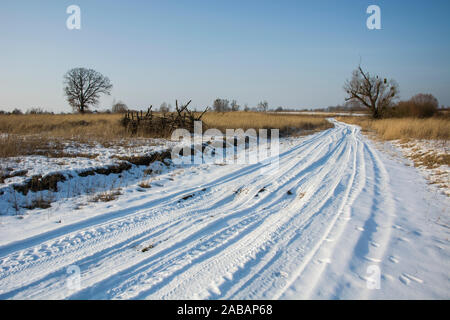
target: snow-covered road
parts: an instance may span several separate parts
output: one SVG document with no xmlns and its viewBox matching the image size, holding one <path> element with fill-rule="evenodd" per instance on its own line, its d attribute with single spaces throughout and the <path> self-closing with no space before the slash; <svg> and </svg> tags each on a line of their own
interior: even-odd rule
<svg viewBox="0 0 450 320">
<path fill-rule="evenodd" d="M 405 165 L 400 158 L 393 158 L 377 150 L 371 142 L 361 134 L 358 127 L 336 122 L 334 128 L 303 138 L 283 143 L 280 147 L 279 169 L 271 174 L 263 174 L 264 164 L 236 165 L 203 165 L 179 171 L 168 184 L 121 200 L 115 205 L 100 205 L 97 213 L 83 218 L 29 235 L 16 238 L 0 246 L 0 299 L 280 299 L 450 298 L 450 262 L 448 198 L 433 190 L 414 168 Z"/>
</svg>

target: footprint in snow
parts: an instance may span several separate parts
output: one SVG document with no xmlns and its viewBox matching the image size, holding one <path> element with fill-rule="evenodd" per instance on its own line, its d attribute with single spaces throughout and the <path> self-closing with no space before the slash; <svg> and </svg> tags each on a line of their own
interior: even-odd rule
<svg viewBox="0 0 450 320">
<path fill-rule="evenodd" d="M 416 231 L 412 231 L 411 234 L 415 235 L 413 236 L 418 236 L 418 237 L 422 236 L 422 233 L 420 231 L 414 230 Z"/>
<path fill-rule="evenodd" d="M 322 264 L 329 264 L 331 263 L 331 259 L 329 258 L 320 258 L 322 259 L 318 259 L 318 262 Z"/>
<path fill-rule="evenodd" d="M 288 273 L 287 273 L 283 271 L 279 271 L 281 272 L 277 272 L 276 271 L 275 276 L 279 277 L 286 278 L 288 277 Z"/>
<path fill-rule="evenodd" d="M 392 281 L 396 278 L 388 274 L 385 273 L 381 275 L 381 278 L 387 280 Z"/>
<path fill-rule="evenodd" d="M 408 238 L 400 237 L 399 236 L 398 240 L 406 242 L 410 242 L 410 240 Z"/>
<path fill-rule="evenodd" d="M 410 285 L 408 284 L 412 281 L 422 284 L 423 282 L 423 280 L 419 278 L 418 278 L 406 273 L 403 273 L 399 278 L 401 282 L 405 284 L 406 285 Z"/>
<path fill-rule="evenodd" d="M 372 262 L 377 263 L 381 262 L 381 260 L 376 258 L 373 258 L 366 256 L 364 258 L 369 261 Z"/>
<path fill-rule="evenodd" d="M 390 256 L 389 258 L 389 262 L 390 261 L 393 263 L 397 264 L 399 262 L 398 258 L 394 256 Z"/>
</svg>

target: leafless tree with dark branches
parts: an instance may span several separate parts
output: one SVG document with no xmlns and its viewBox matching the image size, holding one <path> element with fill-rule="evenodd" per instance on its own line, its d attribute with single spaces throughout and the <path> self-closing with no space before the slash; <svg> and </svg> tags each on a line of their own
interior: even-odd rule
<svg viewBox="0 0 450 320">
<path fill-rule="evenodd" d="M 64 76 L 64 91 L 67 97 L 67 100 L 74 110 L 75 111 L 82 113 L 86 112 L 89 108 L 98 105 L 100 94 L 104 94 L 109 95 L 112 88 L 112 85 L 108 77 L 103 76 L 102 74 L 92 69 L 80 68 L 75 68 L 68 71 Z"/>
<path fill-rule="evenodd" d="M 388 81 L 386 78 L 382 79 L 377 76 L 373 76 L 368 73 L 365 73 L 360 66 L 355 70 L 353 72 L 352 80 L 347 80 L 344 86 L 344 89 L 348 95 L 345 101 L 356 101 L 360 103 L 371 110 L 373 118 L 381 118 L 385 112 L 392 104 L 394 100 L 398 98 L 398 84 L 392 79 Z"/>
</svg>

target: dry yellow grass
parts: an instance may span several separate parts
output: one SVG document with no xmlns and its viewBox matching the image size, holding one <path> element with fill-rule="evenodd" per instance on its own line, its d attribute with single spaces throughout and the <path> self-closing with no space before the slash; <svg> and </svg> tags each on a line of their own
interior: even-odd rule
<svg viewBox="0 0 450 320">
<path fill-rule="evenodd" d="M 448 154 L 437 154 L 433 152 L 424 153 L 420 152 L 414 152 L 410 157 L 414 162 L 415 166 L 423 166 L 429 169 L 433 169 L 437 168 L 442 165 L 445 165 L 450 166 L 450 155 Z"/>
<path fill-rule="evenodd" d="M 443 117 L 423 119 L 411 118 L 398 118 L 374 120 L 364 117 L 339 117 L 338 120 L 348 123 L 359 125 L 364 131 L 372 133 L 378 138 L 384 140 L 400 140 L 402 145 L 411 150 L 404 155 L 414 162 L 414 166 L 419 167 L 424 167 L 430 170 L 430 183 L 437 185 L 437 187 L 443 189 L 446 194 L 448 194 L 448 175 L 444 172 L 438 170 L 442 165 L 450 166 L 450 155 L 446 153 L 442 153 L 437 150 L 422 151 L 421 148 L 416 146 L 419 140 L 438 140 L 437 144 L 448 145 L 450 142 L 450 117 Z"/>
<path fill-rule="evenodd" d="M 304 130 L 308 131 L 315 130 L 322 130 L 333 127 L 323 116 L 308 116 L 296 114 L 280 114 L 251 112 L 240 112 L 218 113 L 213 112 L 209 113 L 206 113 L 202 119 L 209 128 L 216 128 L 224 132 L 225 129 L 238 129 L 240 128 L 246 130 L 250 128 L 259 129 L 280 129 L 280 134 L 287 133 L 302 133 L 298 130 Z"/>
<path fill-rule="evenodd" d="M 119 121 L 123 115 L 117 114 L 78 114 L 58 115 L 39 114 L 35 115 L 0 115 L 0 133 L 5 133 L 23 135 L 28 135 L 37 134 L 42 137 L 58 137 L 70 139 L 81 139 L 85 140 L 94 139 L 106 139 L 122 137 L 126 134 L 125 130 L 121 127 Z"/>
<path fill-rule="evenodd" d="M 39 115 L 0 115 L 0 133 L 4 133 L 20 135 L 28 135 L 37 134 L 41 137 L 57 137 L 89 141 L 93 139 L 97 140 L 129 137 L 129 135 L 121 125 L 120 120 L 123 116 L 119 114 L 79 114 L 57 115 L 37 114 Z M 331 124 L 323 117 L 315 116 L 293 115 L 250 112 L 237 112 L 221 113 L 211 112 L 205 114 L 202 119 L 208 128 L 216 128 L 220 130 L 241 128 L 245 130 L 249 128 L 259 129 L 264 128 L 269 129 L 276 128 L 282 131 L 289 128 L 307 130 L 319 130 L 330 128 Z"/>
<path fill-rule="evenodd" d="M 450 118 L 430 118 L 426 119 L 408 118 L 393 118 L 377 120 L 370 119 L 366 117 L 338 117 L 338 120 L 344 122 L 361 126 L 363 130 L 376 133 L 377 137 L 386 140 L 391 140 L 404 139 L 402 140 L 417 139 L 448 140 L 450 139 Z"/>
<path fill-rule="evenodd" d="M 8 157 L 48 152 L 56 150 L 61 154 L 63 141 L 73 141 L 83 143 L 92 143 L 99 142 L 105 146 L 118 143 L 119 140 L 129 140 L 133 139 L 120 123 L 123 115 L 119 114 L 75 114 L 59 115 L 38 114 L 34 115 L 0 115 L 0 157 Z M 246 130 L 250 128 L 259 129 L 263 128 L 270 129 L 280 129 L 280 135 L 287 134 L 300 134 L 304 132 L 309 133 L 313 131 L 326 129 L 332 126 L 324 117 L 317 116 L 268 114 L 252 112 L 239 112 L 221 113 L 209 112 L 204 115 L 203 120 L 207 128 L 216 128 L 224 132 L 228 129 L 242 129 Z M 136 137 L 153 137 L 141 133 Z"/>
</svg>

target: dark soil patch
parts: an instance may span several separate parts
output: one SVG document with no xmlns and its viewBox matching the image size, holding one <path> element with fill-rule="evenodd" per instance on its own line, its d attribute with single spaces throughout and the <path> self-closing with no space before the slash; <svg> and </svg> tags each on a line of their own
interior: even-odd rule
<svg viewBox="0 0 450 320">
<path fill-rule="evenodd" d="M 66 181 L 65 176 L 59 173 L 54 173 L 56 174 L 51 174 L 43 177 L 40 175 L 36 175 L 27 180 L 22 184 L 17 185 L 13 185 L 13 187 L 16 191 L 20 192 L 24 195 L 27 195 L 29 191 L 36 192 L 46 190 L 50 190 L 56 192 L 58 191 L 57 187 L 57 183 L 61 181 L 61 182 Z"/>
<path fill-rule="evenodd" d="M 150 155 L 142 156 L 116 156 L 117 159 L 126 161 L 132 164 L 139 166 L 147 166 L 156 161 L 161 161 L 159 162 L 165 163 L 164 161 L 171 158 L 171 151 L 164 151 L 159 153 L 157 152 Z"/>
<path fill-rule="evenodd" d="M 26 176 L 26 175 L 28 172 L 28 170 L 22 170 L 18 171 L 11 173 L 4 174 L 0 175 L 0 183 L 4 183 L 5 180 L 9 178 L 20 176 Z"/>
<path fill-rule="evenodd" d="M 63 151 L 45 150 L 39 150 L 33 152 L 32 155 L 37 155 L 44 156 L 50 158 L 85 158 L 94 159 L 98 157 L 98 154 L 77 153 L 67 153 Z"/>
<path fill-rule="evenodd" d="M 141 249 L 141 252 L 146 252 L 155 247 L 154 246 L 153 244 L 150 245 L 145 247 Z"/>
<path fill-rule="evenodd" d="M 42 209 L 46 209 L 51 207 L 51 202 L 50 200 L 40 199 L 36 199 L 30 204 L 22 207 L 31 210 L 38 208 Z"/>
<path fill-rule="evenodd" d="M 195 196 L 193 195 L 195 194 L 192 194 L 182 197 L 182 200 L 186 200 Z"/>
<path fill-rule="evenodd" d="M 114 174 L 119 174 L 123 172 L 124 171 L 131 169 L 131 164 L 125 162 L 121 162 L 121 163 L 104 167 L 96 168 L 83 171 L 78 173 L 79 176 L 82 177 L 92 176 L 96 174 L 108 175 L 113 173 Z"/>
</svg>

